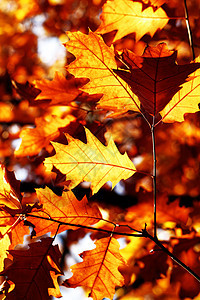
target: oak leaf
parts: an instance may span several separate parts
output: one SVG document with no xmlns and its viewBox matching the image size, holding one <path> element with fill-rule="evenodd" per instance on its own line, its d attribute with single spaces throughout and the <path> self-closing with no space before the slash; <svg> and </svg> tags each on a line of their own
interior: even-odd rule
<svg viewBox="0 0 200 300">
<path fill-rule="evenodd" d="M 30 102 L 34 100 L 40 93 L 41 91 L 38 89 L 32 84 L 27 81 L 26 83 L 13 82 L 13 84 L 18 94 L 24 99 L 26 99 L 30 101 Z"/>
<path fill-rule="evenodd" d="M 198 111 L 199 109 L 199 105 L 200 101 L 199 97 L 200 93 L 200 69 L 199 69 L 190 75 L 189 80 L 182 85 L 180 90 L 176 93 L 172 99 L 160 113 L 162 117 L 162 121 L 165 122 L 172 122 L 176 121 L 180 122 L 184 121 L 184 114 L 187 113 L 194 113 Z M 196 60 L 196 65 L 198 64 L 200 68 L 200 58 L 199 56 Z"/>
<path fill-rule="evenodd" d="M 19 149 L 15 150 L 15 155 L 18 156 L 33 156 L 38 154 L 43 147 L 44 149 L 47 145 L 48 147 L 49 142 L 53 140 L 60 135 L 60 133 L 59 128 L 66 127 L 71 122 L 75 120 L 75 117 L 71 115 L 68 115 L 64 118 L 63 119 L 57 116 L 56 116 L 46 115 L 48 116 L 40 117 L 35 119 L 36 128 L 24 128 L 20 133 L 20 137 L 22 140 Z"/>
<path fill-rule="evenodd" d="M 114 42 L 120 39 L 129 34 L 134 32 L 136 37 L 136 41 L 140 40 L 142 36 L 148 33 L 153 36 L 158 29 L 162 29 L 168 22 L 169 19 L 163 9 L 159 7 L 156 11 L 150 6 L 143 10 L 143 4 L 139 2 L 128 0 L 108 0 L 103 7 L 103 12 L 101 16 L 102 23 L 96 32 L 102 34 L 117 30 L 117 33 L 113 41 Z"/>
<path fill-rule="evenodd" d="M 72 102 L 76 100 L 77 97 L 83 93 L 79 88 L 86 84 L 88 80 L 83 78 L 75 78 L 71 75 L 67 73 L 67 78 L 61 73 L 56 72 L 53 80 L 46 80 L 44 79 L 35 81 L 35 87 L 40 90 L 41 90 L 41 92 L 37 97 L 35 100 L 36 101 L 40 100 L 51 99 L 50 105 L 68 105 Z"/>
<path fill-rule="evenodd" d="M 19 208 L 21 208 L 21 202 L 22 196 L 20 192 L 20 181 L 15 178 L 14 172 L 8 170 L 2 165 L 0 165 L 0 183 L 1 181 L 0 188 L 0 205 L 5 205 L 9 207 L 14 209 Z"/>
<path fill-rule="evenodd" d="M 28 227 L 24 225 L 22 218 L 12 215 L 8 213 L 2 209 L 0 209 L 0 219 L 1 235 L 3 239 L 4 237 L 6 241 L 7 237 L 5 236 L 9 236 L 10 242 L 9 247 L 10 249 L 14 248 L 17 244 L 22 244 L 24 240 L 24 236 L 29 234 L 30 232 Z"/>
<path fill-rule="evenodd" d="M 130 67 L 130 71 L 120 70 L 115 70 L 116 75 L 117 74 L 125 81 L 129 84 L 132 90 L 138 97 L 143 108 L 150 114 L 154 116 L 163 110 L 177 92 L 181 89 L 180 85 L 187 81 L 188 75 L 200 68 L 200 63 L 194 63 L 182 65 L 177 65 L 175 61 L 177 55 L 176 51 L 171 54 L 164 42 L 154 47 L 148 46 L 145 51 L 142 57 L 143 61 L 136 59 L 134 54 L 128 50 L 124 50 L 122 57 L 124 63 Z M 184 104 L 185 113 L 188 112 Z"/>
<path fill-rule="evenodd" d="M 49 299 L 49 291 L 56 297 L 61 297 L 58 284 L 55 285 L 56 279 L 58 276 L 62 275 L 59 265 L 59 261 L 61 257 L 61 254 L 57 245 L 52 247 L 53 238 L 44 238 L 39 242 L 34 242 L 30 244 L 28 249 L 22 250 L 9 250 L 9 252 L 13 257 L 13 263 L 2 272 L 0 274 L 5 276 L 15 284 L 15 288 L 7 295 L 6 299 L 10 300 L 13 299 L 32 299 L 45 300 Z"/>
<path fill-rule="evenodd" d="M 86 226 L 95 224 L 102 219 L 101 214 L 97 206 L 91 206 L 88 202 L 86 196 L 80 201 L 76 198 L 72 191 L 63 192 L 62 196 L 58 196 L 47 187 L 44 189 L 38 189 L 36 190 L 38 198 L 43 207 L 42 211 L 34 212 L 27 219 L 37 226 L 35 229 L 37 234 L 42 235 L 47 233 L 51 231 L 51 235 L 54 235 L 56 233 L 58 224 L 50 220 L 38 219 L 31 216 L 35 215 L 38 217 L 44 217 L 46 218 L 51 217 L 51 219 L 58 221 L 72 224 L 72 226 L 68 225 L 61 225 L 58 232 L 70 229 L 78 229 L 78 227 L 74 227 L 73 224 L 84 225 Z"/>
<path fill-rule="evenodd" d="M 4 260 L 7 256 L 7 250 L 9 249 L 10 243 L 10 239 L 8 235 L 9 234 L 5 234 L 3 237 L 2 232 L 0 232 L 1 237 L 0 235 L 0 273 L 2 270 L 3 272 L 4 266 Z"/>
<path fill-rule="evenodd" d="M 90 32 L 88 36 L 80 32 L 68 32 L 68 34 L 70 41 L 66 43 L 67 50 L 73 54 L 77 59 L 67 66 L 68 71 L 76 77 L 85 77 L 90 79 L 90 82 L 80 89 L 90 94 L 104 94 L 98 105 L 98 108 L 116 111 L 120 113 L 130 110 L 140 111 L 137 97 L 133 97 L 133 94 L 128 85 L 118 76 L 112 70 L 118 68 L 115 59 L 113 47 L 108 47 L 100 36 L 92 32 Z"/>
<path fill-rule="evenodd" d="M 122 179 L 126 179 L 132 176 L 136 171 L 135 166 L 128 157 L 126 153 L 122 155 L 118 150 L 112 138 L 109 141 L 108 145 L 105 146 L 85 127 L 87 141 L 87 145 L 81 141 L 74 138 L 67 134 L 66 135 L 68 141 L 68 145 L 59 144 L 59 143 L 52 142 L 53 147 L 55 148 L 56 154 L 53 156 L 45 159 L 44 164 L 48 172 L 51 171 L 54 166 L 64 174 L 66 174 L 66 179 L 70 181 L 68 188 L 71 189 L 78 185 L 81 182 L 86 181 L 91 182 L 91 188 L 93 193 L 96 193 L 107 181 L 111 181 L 113 188 Z"/>
<path fill-rule="evenodd" d="M 169 266 L 168 262 L 167 264 L 168 256 L 165 252 L 161 251 L 158 247 L 154 247 L 151 254 L 144 255 L 144 256 L 139 258 L 136 262 L 142 262 L 142 267 L 140 268 L 139 277 L 143 279 L 145 282 L 150 281 L 150 282 L 154 282 L 158 279 L 162 278 L 167 275 L 167 271 L 169 267 Z"/>
<path fill-rule="evenodd" d="M 81 286 L 89 287 L 91 291 L 89 295 L 95 300 L 101 300 L 106 297 L 112 300 L 115 292 L 115 286 L 121 286 L 125 283 L 123 277 L 118 270 L 119 266 L 125 265 L 125 261 L 119 252 L 119 244 L 117 240 L 111 237 L 106 237 L 108 238 L 103 238 L 95 242 L 96 248 L 88 251 L 84 251 L 81 255 L 83 262 L 77 264 L 71 267 L 73 273 L 72 277 L 64 282 L 63 285 L 70 287 L 74 287 Z"/>
</svg>

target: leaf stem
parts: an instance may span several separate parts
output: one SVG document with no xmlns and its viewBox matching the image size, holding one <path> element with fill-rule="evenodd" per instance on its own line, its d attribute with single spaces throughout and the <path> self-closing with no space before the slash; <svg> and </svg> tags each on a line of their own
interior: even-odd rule
<svg viewBox="0 0 200 300">
<path fill-rule="evenodd" d="M 185 0 L 184 1 L 185 17 L 186 23 L 188 34 L 189 43 L 192 51 L 192 53 L 193 61 L 195 58 L 194 45 L 193 41 L 192 32 L 189 20 L 189 17 L 187 5 L 187 1 Z"/>
<path fill-rule="evenodd" d="M 157 238 L 157 234 L 156 217 L 156 207 L 157 201 L 156 184 L 156 155 L 155 138 L 155 116 L 153 116 L 153 120 L 151 128 L 152 140 L 152 146 L 153 164 L 153 176 L 152 174 L 153 182 L 153 203 L 154 209 L 153 207 L 154 215 L 154 238 Z"/>
</svg>

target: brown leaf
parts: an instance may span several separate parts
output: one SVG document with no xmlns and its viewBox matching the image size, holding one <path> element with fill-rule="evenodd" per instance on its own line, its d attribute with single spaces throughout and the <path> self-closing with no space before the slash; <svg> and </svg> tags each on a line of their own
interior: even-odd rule
<svg viewBox="0 0 200 300">
<path fill-rule="evenodd" d="M 200 101 L 199 97 L 200 91 L 200 69 L 197 69 L 188 79 L 188 81 L 183 84 L 180 89 L 174 96 L 172 99 L 160 113 L 162 117 L 162 121 L 165 122 L 172 122 L 176 121 L 180 122 L 184 121 L 184 114 L 187 113 L 194 113 L 198 111 L 199 111 L 199 105 Z M 196 60 L 196 65 L 200 66 L 200 55 Z"/>
<path fill-rule="evenodd" d="M 163 110 L 177 92 L 181 89 L 180 85 L 184 83 L 189 75 L 199 68 L 200 68 L 200 63 L 194 63 L 182 65 L 177 65 L 175 61 L 177 54 L 176 52 L 170 54 L 165 43 L 161 43 L 155 47 L 147 47 L 142 57 L 143 60 L 141 68 L 137 60 L 133 60 L 133 53 L 128 50 L 124 50 L 122 57 L 123 61 L 130 67 L 130 71 L 119 70 L 115 70 L 115 73 L 119 75 L 122 79 L 128 83 L 132 90 L 138 97 L 143 108 L 150 114 L 155 116 L 155 115 Z M 185 109 L 185 113 L 190 112 Z"/>
<path fill-rule="evenodd" d="M 22 250 L 10 250 L 9 252 L 13 257 L 13 263 L 2 272 L 0 274 L 5 276 L 15 284 L 14 290 L 7 294 L 6 299 L 10 300 L 17 299 L 26 299 L 49 300 L 49 290 L 52 288 L 51 295 L 53 291 L 54 296 L 61 297 L 58 285 L 55 285 L 56 278 L 62 274 L 59 265 L 59 261 L 61 257 L 61 254 L 57 245 L 52 247 L 53 238 L 44 238 L 39 242 L 34 242 L 30 244 L 28 249 Z"/>
<path fill-rule="evenodd" d="M 200 256 L 199 251 L 200 239 L 199 235 L 195 237 L 192 233 L 191 237 L 185 238 L 181 238 L 178 240 L 174 241 L 175 246 L 174 244 L 173 254 L 177 257 L 190 268 L 198 275 L 200 275 L 200 268 L 199 264 Z M 174 267 L 171 276 L 171 282 L 179 282 L 180 284 L 180 289 L 179 293 L 180 299 L 187 297 L 194 299 L 199 293 L 200 291 L 199 286 L 199 282 L 185 270 L 182 268 L 178 266 L 174 265 Z"/>
</svg>

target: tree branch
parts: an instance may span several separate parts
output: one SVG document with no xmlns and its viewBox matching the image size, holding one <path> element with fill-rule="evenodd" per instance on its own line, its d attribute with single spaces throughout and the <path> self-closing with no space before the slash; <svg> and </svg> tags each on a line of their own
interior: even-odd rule
<svg viewBox="0 0 200 300">
<path fill-rule="evenodd" d="M 194 272 L 186 265 L 182 262 L 161 243 L 158 239 L 158 238 L 153 236 L 147 232 L 146 227 L 146 223 L 144 229 L 140 231 L 133 229 L 129 226 L 128 226 L 130 230 L 136 231 L 139 233 L 138 234 L 122 232 L 116 232 L 112 230 L 108 230 L 100 228 L 96 228 L 94 227 L 77 224 L 71 224 L 66 222 L 62 222 L 57 220 L 52 219 L 51 217 L 47 218 L 30 214 L 31 213 L 26 213 L 27 218 L 28 216 L 45 220 L 47 220 L 58 223 L 60 225 L 67 225 L 79 228 L 82 228 L 94 231 L 97 231 L 107 233 L 111 235 L 129 236 L 132 237 L 143 237 L 148 238 L 154 242 L 159 248 L 169 256 L 179 265 L 189 273 L 198 281 L 200 282 L 200 276 L 199 276 Z M 115 223 L 115 227 L 120 227 L 120 225 Z"/>
<path fill-rule="evenodd" d="M 195 55 L 194 46 L 192 34 L 191 28 L 189 20 L 188 10 L 186 0 L 184 0 L 185 17 L 186 23 L 188 34 L 189 42 L 192 52 L 193 61 L 195 59 Z"/>
<path fill-rule="evenodd" d="M 153 116 L 153 121 L 151 129 L 152 139 L 152 145 L 153 163 L 153 176 L 152 174 L 153 180 L 153 197 L 154 215 L 154 236 L 156 239 L 157 235 L 156 218 L 156 200 L 157 202 L 156 195 L 157 195 L 156 192 L 156 155 L 155 138 L 155 131 L 154 133 L 155 127 L 155 116 Z"/>
</svg>

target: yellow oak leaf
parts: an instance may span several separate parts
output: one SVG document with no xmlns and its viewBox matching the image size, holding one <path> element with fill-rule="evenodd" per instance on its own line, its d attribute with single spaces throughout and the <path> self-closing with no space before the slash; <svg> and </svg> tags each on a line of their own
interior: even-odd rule
<svg viewBox="0 0 200 300">
<path fill-rule="evenodd" d="M 162 117 L 162 121 L 165 122 L 172 122 L 176 121 L 180 122 L 184 121 L 184 114 L 187 113 L 194 113 L 198 111 L 199 111 L 199 107 L 200 99 L 199 97 L 200 93 L 200 68 L 193 73 L 189 76 L 188 81 L 181 85 L 181 89 L 176 93 L 172 99 L 160 113 Z M 200 64 L 200 57 L 198 57 L 195 61 Z"/>
<path fill-rule="evenodd" d="M 135 32 L 136 41 L 140 40 L 142 36 L 148 33 L 153 36 L 157 30 L 157 29 L 161 29 L 167 24 L 169 19 L 163 9 L 159 7 L 155 12 L 151 6 L 143 10 L 143 5 L 141 2 L 137 2 L 129 0 L 108 0 L 103 7 L 103 12 L 101 16 L 102 23 L 96 32 L 102 34 L 117 30 L 117 33 L 113 41 L 114 42 L 131 33 Z"/>
<path fill-rule="evenodd" d="M 109 141 L 108 145 L 104 146 L 86 127 L 86 131 L 87 145 L 81 141 L 74 138 L 67 134 L 66 135 L 68 141 L 68 145 L 59 144 L 59 143 L 52 142 L 56 152 L 54 156 L 45 159 L 44 163 L 47 171 L 51 171 L 54 166 L 64 174 L 66 174 L 66 180 L 71 180 L 68 188 L 72 189 L 81 182 L 86 181 L 91 182 L 91 188 L 93 193 L 95 193 L 108 181 L 112 181 L 113 187 L 122 179 L 126 179 L 132 176 L 136 171 L 135 167 L 131 160 L 128 158 L 127 153 L 122 155 L 118 150 L 112 138 Z"/>
<path fill-rule="evenodd" d="M 125 261 L 119 252 L 119 244 L 117 240 L 111 237 L 107 237 L 99 240 L 95 243 L 96 247 L 95 249 L 82 252 L 81 257 L 83 258 L 83 262 L 77 264 L 71 267 L 73 274 L 71 278 L 63 283 L 64 286 L 72 287 L 83 286 L 88 287 L 92 290 L 89 295 L 95 300 L 101 300 L 106 297 L 112 300 L 114 295 L 116 286 L 122 286 L 124 283 L 124 278 L 118 270 L 119 266 L 125 265 Z"/>
<path fill-rule="evenodd" d="M 68 34 L 70 41 L 65 44 L 68 51 L 72 53 L 77 59 L 67 66 L 68 71 L 76 77 L 85 77 L 90 79 L 90 82 L 80 89 L 90 94 L 104 94 L 97 107 L 121 113 L 129 110 L 140 111 L 139 104 L 136 96 L 134 96 L 131 90 L 126 82 L 114 73 L 113 69 L 117 69 L 117 65 L 115 59 L 114 51 L 112 47 L 108 47 L 100 36 L 92 32 L 91 31 L 88 36 L 80 32 L 68 32 Z"/>
</svg>

